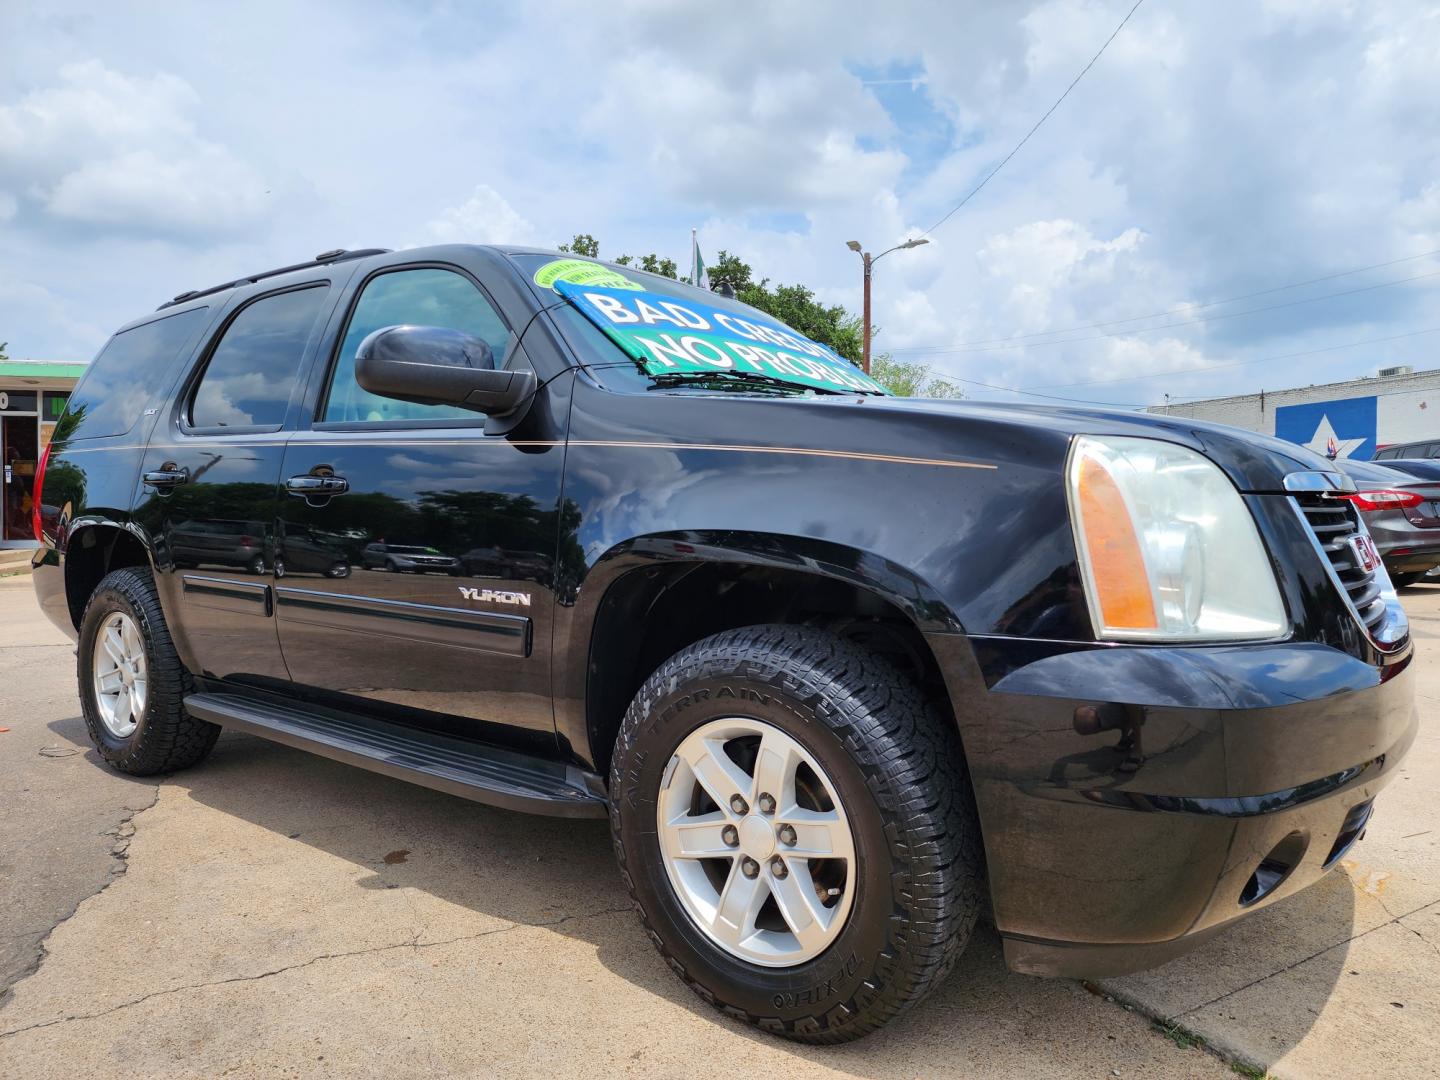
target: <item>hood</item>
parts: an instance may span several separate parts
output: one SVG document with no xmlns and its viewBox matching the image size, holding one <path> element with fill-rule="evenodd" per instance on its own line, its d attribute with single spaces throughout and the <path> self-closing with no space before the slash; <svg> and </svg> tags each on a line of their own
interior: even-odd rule
<svg viewBox="0 0 1440 1080">
<path fill-rule="evenodd" d="M 869 411 L 893 414 L 897 420 L 933 422 L 943 417 L 984 427 L 994 425 L 1033 430 L 1035 439 L 1082 434 L 1126 436 L 1159 439 L 1184 445 L 1207 456 L 1226 472 L 1240 491 L 1247 493 L 1285 492 L 1285 476 L 1298 472 L 1338 473 L 1337 464 L 1297 444 L 1238 428 L 1179 416 L 1098 408 L 1061 407 L 907 398 L 818 398 L 817 403 L 831 402 Z"/>
</svg>

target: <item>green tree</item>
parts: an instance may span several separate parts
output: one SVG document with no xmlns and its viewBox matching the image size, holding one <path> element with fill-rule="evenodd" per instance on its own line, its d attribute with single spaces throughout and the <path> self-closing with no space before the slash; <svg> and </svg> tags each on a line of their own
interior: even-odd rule
<svg viewBox="0 0 1440 1080">
<path fill-rule="evenodd" d="M 677 265 L 673 259 L 659 257 L 654 252 L 637 258 L 630 255 L 622 255 L 614 259 L 615 264 L 624 266 L 637 265 L 641 270 L 674 279 L 678 278 Z M 559 252 L 599 259 L 600 245 L 592 234 L 577 234 L 568 242 L 558 246 Z"/>
<path fill-rule="evenodd" d="M 909 363 L 897 360 L 887 353 L 872 358 L 871 376 L 895 396 L 929 398 L 960 399 L 966 396 L 962 388 L 939 376 L 931 375 L 929 368 L 917 362 Z"/>
<path fill-rule="evenodd" d="M 8 342 L 0 342 L 0 360 L 5 360 L 9 359 L 7 351 Z"/>
<path fill-rule="evenodd" d="M 752 271 L 749 265 L 727 251 L 721 250 L 715 264 L 707 269 L 711 289 L 718 289 L 723 285 L 728 285 L 738 295 L 740 291 L 752 285 Z"/>
<path fill-rule="evenodd" d="M 851 363 L 860 366 L 863 349 L 863 319 L 841 305 L 822 303 L 811 289 L 801 284 L 771 284 L 769 278 L 757 278 L 752 267 L 738 256 L 722 249 L 707 272 L 712 290 L 733 292 L 736 298 L 790 326 L 806 336 L 828 346 Z M 932 376 L 920 364 L 906 364 L 883 356 L 872 363 L 872 376 L 898 396 L 963 397 L 963 390 L 941 378 Z M 676 261 L 652 254 L 638 258 L 623 255 L 614 262 L 677 279 Z M 580 234 L 559 250 L 598 258 L 599 244 L 591 234 Z"/>
<path fill-rule="evenodd" d="M 826 305 L 817 300 L 812 290 L 800 284 L 770 286 L 768 277 L 756 281 L 752 268 L 737 256 L 721 249 L 714 266 L 707 270 L 712 290 L 728 286 L 739 300 L 763 311 L 799 331 L 806 336 L 829 346 L 857 367 L 861 361 L 863 343 L 862 320 L 840 305 Z"/>
<path fill-rule="evenodd" d="M 638 265 L 640 270 L 678 280 L 677 266 L 674 260 L 667 258 L 661 258 L 653 253 L 640 257 L 638 261 L 634 256 L 626 255 L 619 256 L 614 260 L 616 264 L 625 266 Z"/>
<path fill-rule="evenodd" d="M 591 234 L 575 234 L 569 243 L 558 245 L 558 251 L 594 258 L 599 258 L 599 243 Z"/>
</svg>

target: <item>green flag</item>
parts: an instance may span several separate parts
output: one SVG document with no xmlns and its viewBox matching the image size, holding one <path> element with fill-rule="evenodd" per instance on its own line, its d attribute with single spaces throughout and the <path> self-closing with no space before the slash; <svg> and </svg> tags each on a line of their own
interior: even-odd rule
<svg viewBox="0 0 1440 1080">
<path fill-rule="evenodd" d="M 700 287 L 709 288 L 710 284 L 707 269 L 699 248 L 695 230 L 692 229 L 692 271 L 691 284 Z"/>
</svg>

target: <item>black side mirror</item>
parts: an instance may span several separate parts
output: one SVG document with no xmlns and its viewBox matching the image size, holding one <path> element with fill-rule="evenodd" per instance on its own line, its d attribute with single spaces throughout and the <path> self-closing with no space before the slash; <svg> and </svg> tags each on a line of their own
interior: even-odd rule
<svg viewBox="0 0 1440 1080">
<path fill-rule="evenodd" d="M 356 380 L 363 389 L 375 395 L 421 404 L 457 406 L 493 416 L 506 416 L 529 402 L 535 392 L 537 381 L 532 372 L 496 370 L 492 351 L 485 341 L 458 330 L 428 326 L 396 325 L 375 330 L 362 341 L 356 355 Z"/>
</svg>

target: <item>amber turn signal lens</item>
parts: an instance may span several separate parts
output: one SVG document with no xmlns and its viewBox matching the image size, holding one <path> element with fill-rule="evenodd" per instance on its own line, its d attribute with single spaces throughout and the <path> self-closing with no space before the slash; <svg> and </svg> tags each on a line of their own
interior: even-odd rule
<svg viewBox="0 0 1440 1080">
<path fill-rule="evenodd" d="M 1103 463 L 1086 455 L 1079 463 L 1076 485 L 1080 512 L 1080 523 L 1089 559 L 1094 593 L 1101 610 L 1103 625 L 1113 629 L 1155 629 L 1158 623 L 1146 567 L 1124 499 L 1115 481 Z"/>
</svg>

